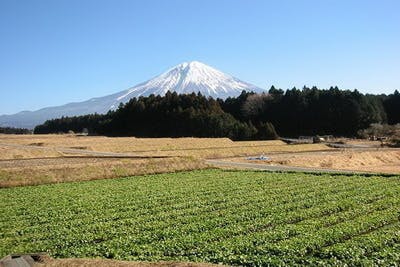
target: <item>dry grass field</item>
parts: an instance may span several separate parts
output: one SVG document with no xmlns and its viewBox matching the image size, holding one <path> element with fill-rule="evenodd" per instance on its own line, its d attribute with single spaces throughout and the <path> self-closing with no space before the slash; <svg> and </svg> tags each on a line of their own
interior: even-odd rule
<svg viewBox="0 0 400 267">
<path fill-rule="evenodd" d="M 23 145 L 20 147 L 1 147 L 5 153 L 0 154 L 0 159 L 13 159 L 43 157 L 58 157 L 63 155 L 60 148 L 108 152 L 127 153 L 132 153 L 139 156 L 176 156 L 180 157 L 188 156 L 200 158 L 207 158 L 230 157 L 244 155 L 252 155 L 262 153 L 325 150 L 330 148 L 322 144 L 314 144 L 288 145 L 280 140 L 264 141 L 242 141 L 236 142 L 226 138 L 154 138 L 114 137 L 93 136 L 58 135 L 0 135 L 0 146 L 4 144 Z M 25 148 L 27 146 L 33 149 Z"/>
<path fill-rule="evenodd" d="M 318 151 L 331 149 L 322 144 L 288 145 L 280 140 L 270 141 L 249 141 L 235 142 L 227 138 L 147 138 L 121 137 L 115 138 L 99 136 L 53 135 L 0 135 L 0 187 L 40 184 L 111 178 L 134 175 L 148 174 L 208 168 L 203 159 L 216 158 L 223 158 L 254 155 L 276 152 Z M 113 153 L 112 155 L 100 155 L 104 153 Z M 122 154 L 123 158 L 114 157 Z"/>
<path fill-rule="evenodd" d="M 275 165 L 284 165 L 300 167 L 320 168 L 340 170 L 349 170 L 365 172 L 382 173 L 400 173 L 400 149 L 366 149 L 364 150 L 347 150 L 306 152 L 298 153 L 282 153 L 270 154 L 270 161 L 250 161 L 254 163 L 261 163 Z M 235 158 L 234 161 L 244 162 L 242 161 L 250 162 L 242 157 L 238 158 Z"/>
<path fill-rule="evenodd" d="M 31 158 L 56 157 L 60 157 L 64 155 L 60 152 L 59 152 L 54 149 L 45 149 L 47 150 L 30 148 L 17 147 L 1 146 L 0 144 L 0 160 L 9 159 L 22 159 Z"/>
<path fill-rule="evenodd" d="M 126 159 L 104 158 L 59 158 L 0 161 L 0 188 L 7 187 L 44 184 L 53 183 L 82 181 L 123 177 L 137 175 L 151 174 L 180 171 L 208 168 L 206 164 L 199 160 L 190 158 L 181 158 L 173 157 L 171 158 Z"/>
<path fill-rule="evenodd" d="M 149 174 L 207 168 L 204 159 L 210 159 L 223 158 L 236 161 L 247 161 L 246 156 L 264 154 L 269 156 L 272 160 L 264 163 L 269 164 L 282 165 L 377 172 L 400 173 L 400 151 L 375 149 L 365 150 L 353 150 L 333 149 L 323 144 L 309 144 L 289 145 L 279 140 L 267 141 L 233 141 L 227 138 L 144 138 L 64 135 L 0 135 L 0 187 L 6 187 L 24 185 L 30 185 L 111 178 L 134 175 Z M 352 140 L 347 143 L 359 144 L 367 141 Z"/>
<path fill-rule="evenodd" d="M 233 158 L 237 161 L 244 161 L 246 156 L 265 154 L 273 158 L 268 164 L 364 171 L 394 173 L 400 172 L 400 152 L 396 150 L 369 150 L 365 151 L 341 150 L 335 150 L 323 144 L 311 144 L 289 145 L 279 140 L 269 141 L 244 141 L 236 142 L 226 138 L 147 138 L 121 137 L 117 138 L 98 136 L 54 135 L 0 135 L 0 187 L 37 184 L 110 178 L 133 175 L 148 174 L 208 168 L 203 159 L 223 158 L 228 159 Z M 119 158 L 85 154 L 81 152 L 128 153 L 128 158 Z M 361 143 L 357 140 L 352 142 Z"/>
</svg>

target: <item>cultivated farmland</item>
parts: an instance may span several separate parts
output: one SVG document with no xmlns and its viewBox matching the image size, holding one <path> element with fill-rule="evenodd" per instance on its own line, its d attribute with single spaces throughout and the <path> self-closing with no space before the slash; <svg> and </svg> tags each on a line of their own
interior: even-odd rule
<svg viewBox="0 0 400 267">
<path fill-rule="evenodd" d="M 37 251 L 47 251 L 51 256 L 60 258 L 79 257 L 98 257 L 115 259 L 156 261 L 167 260 L 205 262 L 244 266 L 302 264 L 329 265 L 397 265 L 400 261 L 400 223 L 399 218 L 400 196 L 400 176 L 365 176 L 293 173 L 272 173 L 248 171 L 200 170 L 198 171 L 142 176 L 118 179 L 10 188 L 0 189 L 1 234 L 0 257 L 10 253 Z"/>
<path fill-rule="evenodd" d="M 293 146 L 278 140 L 258 141 L 233 141 L 228 138 L 145 138 L 125 137 L 83 136 L 67 135 L 0 135 L 0 159 L 22 159 L 42 157 L 60 157 L 65 155 L 65 149 L 69 149 L 95 151 L 125 153 L 131 153 L 138 156 L 150 157 L 153 156 L 186 156 L 198 158 L 210 158 L 251 155 L 270 152 L 288 152 L 307 151 L 326 150 L 330 148 L 323 144 L 304 144 Z M 8 146 L 2 148 L 1 144 L 7 144 Z"/>
<path fill-rule="evenodd" d="M 316 144 L 288 145 L 279 140 L 267 141 L 251 141 L 235 142 L 227 138 L 146 138 L 124 137 L 87 136 L 65 135 L 0 135 L 0 187 L 6 187 L 89 180 L 114 178 L 136 175 L 161 173 L 188 170 L 203 169 L 208 167 L 203 159 L 239 156 L 255 155 L 264 153 L 310 151 L 326 150 L 330 148 L 323 144 Z"/>
</svg>

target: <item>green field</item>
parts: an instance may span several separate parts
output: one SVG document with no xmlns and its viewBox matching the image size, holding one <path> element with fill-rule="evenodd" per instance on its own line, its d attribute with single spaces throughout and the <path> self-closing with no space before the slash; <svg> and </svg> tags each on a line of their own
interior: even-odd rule
<svg viewBox="0 0 400 267">
<path fill-rule="evenodd" d="M 0 257 L 10 253 L 47 251 L 53 257 L 98 257 L 131 260 L 157 261 L 162 260 L 195 261 L 253 266 L 270 264 L 275 265 L 315 264 L 320 265 L 397 265 L 400 261 L 400 177 L 355 176 L 293 173 L 275 173 L 247 171 L 202 170 L 198 171 L 135 177 L 120 179 L 0 189 L 1 222 Z"/>
</svg>

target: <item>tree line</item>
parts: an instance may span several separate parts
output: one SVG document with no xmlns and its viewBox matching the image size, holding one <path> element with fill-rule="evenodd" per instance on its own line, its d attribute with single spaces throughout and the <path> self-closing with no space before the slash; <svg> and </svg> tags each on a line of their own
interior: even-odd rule
<svg viewBox="0 0 400 267">
<path fill-rule="evenodd" d="M 79 132 L 87 129 L 92 134 L 115 136 L 160 137 L 182 137 L 186 136 L 203 137 L 228 137 L 234 140 L 269 139 L 274 139 L 280 136 L 295 137 L 301 135 L 318 135 L 355 136 L 360 129 L 364 129 L 373 123 L 388 123 L 393 124 L 400 123 L 400 93 L 396 91 L 390 95 L 379 95 L 363 94 L 355 90 L 340 90 L 336 87 L 325 89 L 303 87 L 301 90 L 295 88 L 284 91 L 272 86 L 267 94 L 258 94 L 243 92 L 237 97 L 216 100 L 197 94 L 180 95 L 168 92 L 164 97 L 152 95 L 148 97 L 132 98 L 129 102 L 120 105 L 118 109 L 104 114 L 95 114 L 49 120 L 35 128 L 34 133 L 56 133 L 72 131 Z"/>
<path fill-rule="evenodd" d="M 32 132 L 33 131 L 28 129 L 22 128 L 6 127 L 0 127 L 0 134 L 31 134 Z"/>
<path fill-rule="evenodd" d="M 180 95 L 168 92 L 164 97 L 152 95 L 148 97 L 133 98 L 125 104 L 121 104 L 117 110 L 111 111 L 104 115 L 97 114 L 73 117 L 64 117 L 59 119 L 49 120 L 35 128 L 34 133 L 52 133 L 73 131 L 79 132 L 86 128 L 89 133 L 112 136 L 162 137 L 181 137 L 185 136 L 208 137 L 227 137 L 239 140 L 245 140 L 254 138 L 257 134 L 257 129 L 250 123 L 237 120 L 230 114 L 223 111 L 218 101 L 211 98 L 207 98 L 199 94 Z"/>
</svg>

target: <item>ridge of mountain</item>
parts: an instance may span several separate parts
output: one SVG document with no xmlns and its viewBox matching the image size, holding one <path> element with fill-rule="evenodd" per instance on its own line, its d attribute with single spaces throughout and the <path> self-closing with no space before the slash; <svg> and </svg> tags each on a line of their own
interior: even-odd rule
<svg viewBox="0 0 400 267">
<path fill-rule="evenodd" d="M 0 115 L 0 126 L 14 127 L 31 129 L 49 119 L 58 118 L 64 116 L 76 116 L 96 113 L 103 114 L 111 110 L 118 108 L 119 104 L 128 102 L 132 97 L 148 96 L 152 94 L 164 96 L 168 91 L 180 94 L 200 93 L 205 96 L 224 99 L 230 97 L 236 97 L 243 91 L 252 91 L 258 93 L 265 92 L 265 90 L 227 74 L 198 61 L 182 63 L 147 81 L 125 90 L 106 96 L 93 98 L 85 101 L 70 103 L 64 105 L 44 108 L 34 111 L 24 111 L 10 115 Z"/>
</svg>

